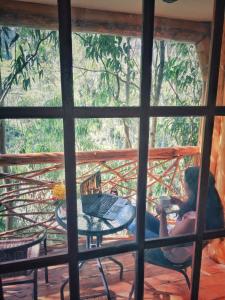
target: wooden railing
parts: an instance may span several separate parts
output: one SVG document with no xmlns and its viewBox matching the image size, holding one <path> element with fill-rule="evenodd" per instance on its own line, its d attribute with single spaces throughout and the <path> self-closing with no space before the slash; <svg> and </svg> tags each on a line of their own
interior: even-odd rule
<svg viewBox="0 0 225 300">
<path fill-rule="evenodd" d="M 0 238 L 26 232 L 30 233 L 42 228 L 47 228 L 52 242 L 57 242 L 63 234 L 62 230 L 55 221 L 55 202 L 52 197 L 52 189 L 56 183 L 60 182 L 59 178 L 64 178 L 64 157 L 63 153 L 33 153 L 31 154 L 10 154 L 0 155 L 0 166 L 9 166 L 12 171 L 8 174 L 4 173 L 0 173 L 0 207 L 0 221 L 4 223 L 7 218 L 13 218 L 13 226 L 0 230 Z M 110 150 L 104 151 L 82 152 L 76 153 L 77 167 L 77 183 L 78 185 L 91 174 L 100 169 L 102 176 L 102 190 L 108 193 L 112 187 L 116 187 L 120 195 L 129 199 L 134 202 L 136 201 L 136 189 L 138 162 L 138 150 L 128 149 L 126 150 Z M 190 165 L 196 164 L 199 157 L 199 147 L 179 147 L 175 148 L 158 148 L 149 150 L 147 194 L 147 200 L 149 208 L 159 195 L 163 193 L 175 194 L 182 193 L 183 169 Z"/>
</svg>

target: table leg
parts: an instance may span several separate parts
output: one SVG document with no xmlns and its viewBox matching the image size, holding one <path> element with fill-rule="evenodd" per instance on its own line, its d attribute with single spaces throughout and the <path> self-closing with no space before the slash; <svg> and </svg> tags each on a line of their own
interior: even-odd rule
<svg viewBox="0 0 225 300">
<path fill-rule="evenodd" d="M 64 300 L 64 290 L 65 286 L 69 283 L 69 278 L 67 278 L 61 286 L 60 289 L 60 294 L 61 300 Z M 86 261 L 81 261 L 79 264 L 79 271 L 81 269 L 85 262 Z"/>
<path fill-rule="evenodd" d="M 99 258 L 97 258 L 98 267 L 101 275 L 104 286 L 106 291 L 107 297 L 108 300 L 111 300 L 111 298 L 107 282 L 104 272 L 101 262 Z"/>
<path fill-rule="evenodd" d="M 123 276 L 123 264 L 114 258 L 112 257 L 107 257 L 107 258 L 119 266 L 120 270 L 120 280 L 122 280 Z"/>
</svg>

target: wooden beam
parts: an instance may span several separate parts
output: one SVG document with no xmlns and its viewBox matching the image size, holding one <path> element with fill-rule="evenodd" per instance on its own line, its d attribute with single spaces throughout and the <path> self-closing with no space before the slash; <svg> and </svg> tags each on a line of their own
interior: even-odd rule
<svg viewBox="0 0 225 300">
<path fill-rule="evenodd" d="M 97 10 L 73 7 L 71 12 L 72 18 L 72 27 L 73 31 L 82 32 L 91 32 L 129 36 L 141 36 L 142 17 L 141 15 Z M 26 26 L 36 28 L 54 30 L 58 30 L 58 19 L 57 8 L 56 6 L 33 3 L 28 3 L 16 1 L 12 1 L 0 0 L 0 24 L 10 26 Z M 155 17 L 155 38 L 160 39 L 169 39 L 173 40 L 197 43 L 206 37 L 210 35 L 210 22 L 201 22 Z"/>
<path fill-rule="evenodd" d="M 50 153 L 40 153 L 18 154 L 4 154 L 0 155 L 0 166 L 9 165 L 22 165 L 29 164 L 52 163 L 58 163 L 64 161 L 64 154 L 61 152 L 54 152 Z M 135 149 L 125 149 L 121 150 L 111 150 L 79 152 L 76 153 L 76 160 L 78 163 L 82 163 L 101 162 L 117 160 L 131 160 L 136 161 L 138 158 L 138 151 Z M 200 155 L 200 148 L 198 147 L 188 146 L 190 147 L 159 148 L 153 148 L 149 149 L 149 155 L 150 159 L 158 160 L 165 159 L 172 159 L 178 157 Z"/>
</svg>

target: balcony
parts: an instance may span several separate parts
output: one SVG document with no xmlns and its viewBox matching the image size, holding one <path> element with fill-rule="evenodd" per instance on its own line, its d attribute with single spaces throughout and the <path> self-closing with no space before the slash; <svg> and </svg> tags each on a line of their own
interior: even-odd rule
<svg viewBox="0 0 225 300">
<path fill-rule="evenodd" d="M 1 174 L 1 201 L 2 205 L 0 218 L 8 227 L 0 232 L 1 238 L 31 235 L 35 232 L 44 228 L 48 230 L 48 254 L 66 253 L 67 242 L 65 230 L 58 225 L 55 219 L 55 202 L 52 197 L 52 189 L 58 181 L 53 181 L 54 173 L 64 172 L 63 153 L 33 153 L 29 154 L 0 155 L 0 166 L 16 166 L 18 172 L 11 174 Z M 135 203 L 136 199 L 137 159 L 137 150 L 123 150 L 84 152 L 76 153 L 77 167 L 77 186 L 79 191 L 79 184 L 92 173 L 100 169 L 103 177 L 102 187 L 104 192 L 109 192 L 112 187 L 116 187 L 120 195 Z M 146 208 L 151 211 L 160 193 L 177 194 L 183 192 L 183 169 L 198 162 L 200 151 L 199 147 L 178 147 L 176 148 L 158 148 L 149 150 L 147 193 Z M 189 292 L 185 281 L 181 275 L 175 272 L 145 263 L 145 299 L 188 299 Z M 117 299 L 127 299 L 135 276 L 135 260 L 133 254 L 121 254 L 116 257 L 124 264 L 124 276 L 120 281 L 118 267 L 106 259 L 102 260 L 111 293 Z M 201 299 L 215 299 L 210 294 L 215 295 L 215 290 L 220 299 L 225 298 L 222 278 L 225 274 L 224 266 L 216 263 L 208 255 L 207 248 L 205 248 L 201 273 L 201 286 L 200 293 Z M 38 281 L 38 286 L 39 299 L 59 299 L 59 291 L 61 285 L 68 275 L 68 269 L 66 265 L 60 265 L 49 268 L 49 284 L 45 283 L 43 270 L 39 270 Z M 98 299 L 107 299 L 103 294 L 103 287 L 95 261 L 91 260 L 86 262 L 80 273 L 81 296 L 85 299 L 94 299 L 91 295 L 97 295 Z M 26 288 L 22 285 L 8 287 L 5 294 L 7 300 L 19 298 L 31 299 L 32 288 L 28 284 Z M 124 242 L 132 239 L 124 229 L 119 234 L 106 236 L 103 243 L 108 245 Z M 85 238 L 80 235 L 79 240 L 80 249 L 85 249 Z M 191 269 L 187 271 L 191 277 Z M 65 297 L 69 292 L 65 290 Z"/>
</svg>

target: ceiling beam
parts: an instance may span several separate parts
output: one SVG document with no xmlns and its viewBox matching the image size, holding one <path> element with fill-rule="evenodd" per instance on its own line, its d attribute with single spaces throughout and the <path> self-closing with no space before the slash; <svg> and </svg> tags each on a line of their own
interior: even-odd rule
<svg viewBox="0 0 225 300">
<path fill-rule="evenodd" d="M 82 32 L 91 32 L 129 36 L 141 36 L 141 29 L 142 19 L 141 15 L 125 13 L 96 10 L 74 7 L 71 12 L 72 16 L 72 25 L 73 31 Z M 55 6 L 42 4 L 22 2 L 16 1 L 0 0 L 0 24 L 7 26 L 26 26 L 36 28 L 54 30 L 58 29 L 57 7 Z M 155 17 L 155 37 L 159 39 L 170 39 L 179 41 L 192 42 L 197 43 L 206 37 L 210 35 L 210 22 L 202 22 Z"/>
</svg>

